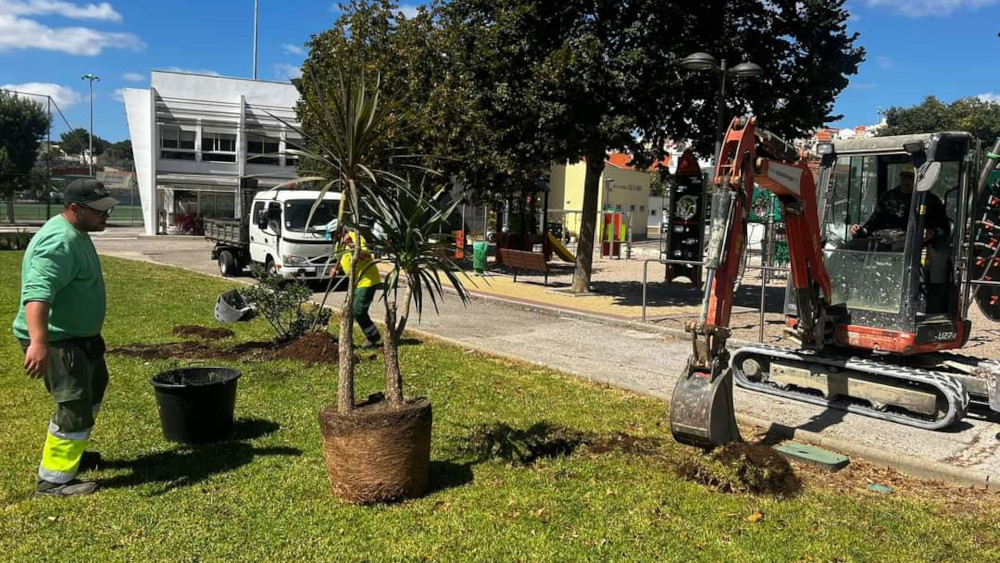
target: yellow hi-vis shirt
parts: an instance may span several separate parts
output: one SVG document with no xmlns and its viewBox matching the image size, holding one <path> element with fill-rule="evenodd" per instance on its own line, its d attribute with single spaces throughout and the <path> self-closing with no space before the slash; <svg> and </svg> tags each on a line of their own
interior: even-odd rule
<svg viewBox="0 0 1000 563">
<path fill-rule="evenodd" d="M 371 287 L 379 284 L 381 280 L 379 272 L 376 267 L 373 260 L 369 259 L 359 258 L 357 265 L 360 275 L 356 280 L 356 288 L 360 288 Z M 343 254 L 340 262 L 341 270 L 348 276 L 351 272 L 351 263 L 353 256 L 353 252 Z M 367 253 L 368 249 L 365 240 L 361 236 L 361 250 Z M 348 232 L 352 241 L 356 241 L 354 232 Z"/>
</svg>

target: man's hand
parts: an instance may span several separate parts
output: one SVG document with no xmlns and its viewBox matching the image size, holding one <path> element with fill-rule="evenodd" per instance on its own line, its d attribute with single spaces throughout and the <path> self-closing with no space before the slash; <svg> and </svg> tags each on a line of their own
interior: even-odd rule
<svg viewBox="0 0 1000 563">
<path fill-rule="evenodd" d="M 26 352 L 24 367 L 30 378 L 37 378 L 41 377 L 47 372 L 49 360 L 49 347 L 47 343 L 32 341 Z"/>
<path fill-rule="evenodd" d="M 852 238 L 857 237 L 859 233 L 863 234 L 864 230 L 862 228 L 860 224 L 854 224 L 849 227 L 849 232 Z"/>
</svg>

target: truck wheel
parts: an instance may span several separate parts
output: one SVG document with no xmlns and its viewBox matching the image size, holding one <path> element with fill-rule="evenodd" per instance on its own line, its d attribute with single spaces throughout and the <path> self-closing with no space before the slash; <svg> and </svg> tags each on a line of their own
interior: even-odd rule
<svg viewBox="0 0 1000 563">
<path fill-rule="evenodd" d="M 272 257 L 268 256 L 266 259 L 264 268 L 265 272 L 270 273 L 277 273 L 276 266 L 275 268 L 275 263 Z"/>
<path fill-rule="evenodd" d="M 218 261 L 220 272 L 224 277 L 232 277 L 238 274 L 237 260 L 235 258 L 232 252 L 228 250 L 222 250 L 218 256 Z"/>
</svg>

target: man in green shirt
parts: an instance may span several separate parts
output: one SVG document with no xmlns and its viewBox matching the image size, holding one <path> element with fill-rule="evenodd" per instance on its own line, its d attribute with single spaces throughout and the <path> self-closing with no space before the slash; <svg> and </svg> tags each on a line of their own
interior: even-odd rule
<svg viewBox="0 0 1000 563">
<path fill-rule="evenodd" d="M 96 488 L 96 483 L 79 481 L 76 477 L 79 471 L 96 466 L 100 455 L 84 451 L 109 378 L 104 359 L 104 342 L 100 335 L 106 311 L 105 286 L 98 256 L 88 233 L 104 230 L 110 213 L 118 202 L 111 197 L 103 184 L 93 179 L 81 179 L 71 183 L 64 192 L 65 207 L 62 213 L 52 218 L 35 234 L 23 257 L 20 308 L 13 324 L 13 331 L 25 350 L 25 368 L 30 378 L 42 378 L 57 407 L 49 423 L 36 485 L 36 495 L 67 497 L 90 493 Z"/>
</svg>

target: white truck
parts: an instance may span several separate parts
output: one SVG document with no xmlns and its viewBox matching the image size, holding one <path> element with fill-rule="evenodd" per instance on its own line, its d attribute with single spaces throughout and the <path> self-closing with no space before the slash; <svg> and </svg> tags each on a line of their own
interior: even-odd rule
<svg viewBox="0 0 1000 563">
<path fill-rule="evenodd" d="M 288 188 L 276 188 L 264 191 L 241 190 L 240 199 L 242 203 L 240 217 L 232 219 L 205 219 L 205 239 L 215 243 L 211 256 L 218 261 L 220 272 L 226 277 L 239 275 L 248 265 L 258 264 L 267 270 L 277 272 L 285 278 L 295 278 L 307 281 L 328 279 L 335 265 L 327 262 L 335 249 L 329 235 L 335 227 L 340 197 L 340 193 L 327 191 L 308 225 L 306 223 L 313 205 L 320 195 L 319 191 Z"/>
</svg>

